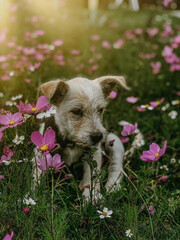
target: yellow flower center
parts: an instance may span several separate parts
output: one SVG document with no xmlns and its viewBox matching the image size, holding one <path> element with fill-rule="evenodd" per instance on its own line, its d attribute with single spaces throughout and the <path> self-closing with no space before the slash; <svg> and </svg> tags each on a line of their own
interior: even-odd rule
<svg viewBox="0 0 180 240">
<path fill-rule="evenodd" d="M 129 135 L 130 135 L 129 131 L 128 134 Z"/>
<path fill-rule="evenodd" d="M 156 158 L 160 155 L 159 154 L 158 152 L 154 154 Z"/>
<path fill-rule="evenodd" d="M 107 212 L 102 212 L 102 215 L 105 216 L 107 215 Z"/>
<path fill-rule="evenodd" d="M 49 149 L 48 145 L 44 144 L 43 144 L 40 149 L 42 152 L 43 150 L 43 152 L 48 150 Z"/>
<path fill-rule="evenodd" d="M 14 125 L 15 123 L 14 119 L 13 121 L 12 119 L 9 123 L 9 125 Z"/>
<path fill-rule="evenodd" d="M 17 141 L 20 141 L 20 139 L 21 138 L 17 137 Z"/>
<path fill-rule="evenodd" d="M 6 153 L 8 154 L 10 151 L 11 150 L 7 150 Z"/>
<path fill-rule="evenodd" d="M 32 201 L 29 201 L 29 204 L 32 204 Z"/>
<path fill-rule="evenodd" d="M 30 109 L 33 113 L 34 112 L 38 111 L 38 108 L 37 107 L 33 107 Z"/>
<path fill-rule="evenodd" d="M 147 108 L 151 105 L 148 104 L 146 104 L 145 107 Z"/>
<path fill-rule="evenodd" d="M 14 162 L 14 160 L 12 159 L 8 160 L 11 162 Z"/>
<path fill-rule="evenodd" d="M 160 103 L 160 101 L 156 101 L 156 104 L 159 105 Z"/>
</svg>

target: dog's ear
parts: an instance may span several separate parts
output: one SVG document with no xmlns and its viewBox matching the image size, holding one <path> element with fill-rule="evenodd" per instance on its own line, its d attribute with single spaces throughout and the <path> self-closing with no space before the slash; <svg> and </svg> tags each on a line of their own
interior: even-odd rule
<svg viewBox="0 0 180 240">
<path fill-rule="evenodd" d="M 128 90 L 130 89 L 126 84 L 126 82 L 124 78 L 125 77 L 119 76 L 102 76 L 104 77 L 96 78 L 94 81 L 98 82 L 101 86 L 104 94 L 106 98 L 107 97 L 108 97 L 110 93 L 114 88 L 116 85 L 121 86 Z"/>
<path fill-rule="evenodd" d="M 69 90 L 69 85 L 65 82 L 61 80 L 55 80 L 57 81 L 52 81 L 45 83 L 40 86 L 40 88 L 44 95 L 49 98 L 50 103 L 54 105 L 58 105 L 63 99 L 66 94 Z"/>
</svg>

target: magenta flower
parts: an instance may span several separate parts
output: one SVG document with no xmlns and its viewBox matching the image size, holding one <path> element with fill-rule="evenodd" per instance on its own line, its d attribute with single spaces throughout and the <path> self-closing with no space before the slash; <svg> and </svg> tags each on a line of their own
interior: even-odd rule
<svg viewBox="0 0 180 240">
<path fill-rule="evenodd" d="M 4 175 L 0 175 L 0 180 L 4 179 Z"/>
<path fill-rule="evenodd" d="M 2 141 L 3 133 L 4 132 L 0 132 L 0 143 Z"/>
<path fill-rule="evenodd" d="M 123 143 L 127 143 L 129 141 L 129 137 L 120 137 L 121 142 Z"/>
<path fill-rule="evenodd" d="M 29 214 L 30 210 L 30 208 L 24 208 L 24 213 Z"/>
<path fill-rule="evenodd" d="M 171 2 L 173 2 L 173 0 L 163 0 L 163 3 L 164 7 L 168 7 Z"/>
<path fill-rule="evenodd" d="M 14 114 L 10 113 L 7 115 L 0 115 L 0 124 L 4 126 L 0 127 L 0 130 L 3 130 L 7 128 L 12 128 L 17 126 L 23 123 L 23 118 L 21 113 L 16 113 Z"/>
<path fill-rule="evenodd" d="M 38 150 L 43 152 L 44 156 L 45 155 L 49 153 L 49 150 L 53 149 L 56 145 L 54 142 L 55 142 L 55 131 L 51 129 L 48 130 L 47 129 L 44 135 L 44 136 L 39 132 L 38 131 L 34 131 L 31 135 L 31 140 L 35 145 L 39 147 L 39 149 Z"/>
<path fill-rule="evenodd" d="M 67 179 L 67 180 L 72 178 L 74 176 L 71 174 L 65 174 L 65 179 Z"/>
<path fill-rule="evenodd" d="M 167 175 L 165 176 L 161 176 L 163 177 L 158 178 L 158 182 L 164 181 L 163 182 L 167 181 L 168 177 Z"/>
<path fill-rule="evenodd" d="M 7 234 L 3 239 L 4 240 L 11 240 L 12 239 L 14 235 L 13 231 L 12 230 L 11 235 Z"/>
<path fill-rule="evenodd" d="M 152 205 L 150 205 L 148 209 L 149 209 L 151 215 L 153 215 L 155 212 Z"/>
<path fill-rule="evenodd" d="M 107 41 L 103 41 L 102 43 L 102 47 L 108 50 L 111 49 L 111 44 Z"/>
<path fill-rule="evenodd" d="M 159 31 L 160 30 L 156 27 L 154 28 L 149 28 L 147 31 L 147 33 L 150 34 L 148 35 L 152 37 L 156 35 Z"/>
<path fill-rule="evenodd" d="M 126 100 L 127 102 L 132 103 L 136 103 L 138 100 L 138 98 L 131 96 L 132 97 L 127 97 Z"/>
<path fill-rule="evenodd" d="M 60 172 L 61 169 L 67 166 L 62 164 L 64 164 L 64 161 L 61 161 L 61 158 L 59 154 L 55 154 L 53 157 L 49 154 L 47 154 L 45 158 L 46 159 L 39 157 L 38 159 L 38 163 L 41 165 L 38 165 L 38 168 L 45 172 L 46 172 L 50 169 L 52 169 L 56 172 L 54 173 Z"/>
<path fill-rule="evenodd" d="M 146 162 L 155 161 L 156 161 L 165 153 L 167 145 L 167 141 L 164 141 L 164 145 L 162 149 L 160 149 L 160 148 L 156 143 L 152 143 L 150 146 L 150 150 L 146 151 L 143 151 L 143 153 L 140 157 L 140 159 Z"/>
<path fill-rule="evenodd" d="M 129 124 L 125 124 L 121 133 L 122 136 L 128 136 L 134 133 L 137 128 L 138 125 L 137 124 L 136 122 L 134 126 Z"/>
<path fill-rule="evenodd" d="M 159 100 L 161 101 L 152 101 L 150 102 L 150 106 L 152 106 L 154 108 L 158 106 L 162 103 L 164 102 L 165 98 L 164 97 Z"/>
<path fill-rule="evenodd" d="M 113 91 L 111 91 L 109 95 L 110 100 L 111 99 L 115 99 L 117 96 L 117 92 Z"/>
<path fill-rule="evenodd" d="M 50 109 L 50 106 L 48 104 L 48 98 L 44 96 L 40 96 L 38 99 L 36 104 L 29 104 L 25 105 L 20 101 L 19 105 L 16 105 L 16 106 L 19 110 L 20 112 L 30 114 L 35 114 L 40 112 L 45 111 Z"/>
<path fill-rule="evenodd" d="M 158 74 L 160 72 L 161 66 L 161 62 L 157 61 L 158 62 L 151 62 L 151 66 L 153 70 L 153 74 Z"/>
<path fill-rule="evenodd" d="M 136 110 L 137 108 L 137 111 L 142 112 L 146 111 L 146 109 L 141 107 L 142 106 L 137 106 Z"/>
</svg>

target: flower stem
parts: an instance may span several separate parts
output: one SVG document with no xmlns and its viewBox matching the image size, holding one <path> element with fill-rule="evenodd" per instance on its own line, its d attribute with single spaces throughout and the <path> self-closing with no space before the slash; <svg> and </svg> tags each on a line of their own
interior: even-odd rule
<svg viewBox="0 0 180 240">
<path fill-rule="evenodd" d="M 53 209 L 53 205 L 54 191 L 54 177 L 53 172 L 51 172 L 52 182 L 51 197 L 51 232 L 53 240 L 54 238 L 54 231 L 53 222 L 54 214 Z"/>
</svg>

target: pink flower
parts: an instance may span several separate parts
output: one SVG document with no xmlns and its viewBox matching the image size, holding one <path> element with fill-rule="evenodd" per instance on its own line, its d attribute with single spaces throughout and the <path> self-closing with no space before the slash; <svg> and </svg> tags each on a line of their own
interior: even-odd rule
<svg viewBox="0 0 180 240">
<path fill-rule="evenodd" d="M 113 45 L 113 47 L 119 49 L 117 48 L 121 48 L 124 44 L 124 40 L 122 39 L 120 39 L 116 41 Z"/>
<path fill-rule="evenodd" d="M 144 203 L 141 208 L 141 211 L 143 211 L 145 207 Z"/>
<path fill-rule="evenodd" d="M 152 106 L 154 108 L 158 106 L 162 103 L 164 102 L 165 98 L 164 97 L 159 100 L 161 101 L 152 101 L 150 102 L 150 106 Z"/>
<path fill-rule="evenodd" d="M 111 44 L 107 41 L 103 41 L 102 43 L 102 47 L 108 50 L 111 49 Z"/>
<path fill-rule="evenodd" d="M 121 142 L 123 143 L 127 143 L 129 141 L 129 137 L 124 138 L 126 137 L 120 137 Z"/>
<path fill-rule="evenodd" d="M 24 213 L 29 214 L 30 210 L 30 208 L 24 208 Z"/>
<path fill-rule="evenodd" d="M 129 124 L 125 124 L 123 127 L 123 129 L 121 133 L 122 136 L 128 136 L 134 133 L 137 128 L 137 124 L 136 122 L 134 126 Z"/>
<path fill-rule="evenodd" d="M 74 50 L 71 50 L 71 54 L 74 55 L 79 55 L 80 53 L 80 51 L 76 49 L 72 49 Z"/>
<path fill-rule="evenodd" d="M 31 135 L 31 140 L 35 145 L 39 147 L 39 149 L 38 150 L 43 152 L 44 156 L 45 155 L 49 153 L 49 150 L 53 149 L 56 145 L 54 142 L 55 142 L 55 131 L 51 129 L 48 130 L 47 129 L 44 135 L 44 136 L 39 132 L 38 131 L 34 131 Z"/>
<path fill-rule="evenodd" d="M 174 43 L 179 44 L 180 44 L 180 35 L 177 35 L 174 39 Z"/>
<path fill-rule="evenodd" d="M 137 36 L 138 35 L 142 34 L 142 29 L 140 28 L 138 28 L 134 30 L 134 32 Z"/>
<path fill-rule="evenodd" d="M 91 39 L 94 41 L 98 41 L 100 39 L 100 35 L 96 34 L 95 34 L 91 36 Z"/>
<path fill-rule="evenodd" d="M 153 68 L 153 74 L 158 74 L 160 72 L 161 66 L 161 62 L 157 61 L 158 62 L 152 62 L 150 63 L 152 68 Z"/>
<path fill-rule="evenodd" d="M 142 112 L 146 111 L 146 109 L 139 106 L 138 105 L 136 109 L 138 110 L 136 111 Z"/>
<path fill-rule="evenodd" d="M 151 215 L 153 215 L 155 212 L 152 205 L 150 205 L 148 209 L 149 209 Z"/>
<path fill-rule="evenodd" d="M 167 145 L 167 141 L 164 141 L 164 145 L 162 149 L 160 149 L 160 148 L 156 143 L 152 143 L 150 146 L 150 150 L 146 151 L 143 151 L 143 153 L 140 157 L 140 159 L 146 162 L 155 161 L 156 161 L 165 153 Z"/>
<path fill-rule="evenodd" d="M 163 3 L 164 7 L 168 7 L 171 2 L 173 2 L 173 0 L 163 0 Z"/>
<path fill-rule="evenodd" d="M 54 173 L 60 172 L 61 169 L 67 166 L 62 164 L 64 164 L 64 161 L 61 161 L 61 158 L 59 154 L 55 154 L 53 157 L 49 154 L 47 154 L 45 158 L 46 159 L 44 159 L 40 157 L 38 159 L 38 163 L 41 165 L 38 165 L 38 169 L 39 167 L 42 171 L 46 172 L 50 169 L 52 169 L 56 172 Z"/>
<path fill-rule="evenodd" d="M 13 231 L 12 230 L 11 235 L 7 234 L 3 239 L 4 240 L 11 240 L 12 239 L 14 235 Z"/>
<path fill-rule="evenodd" d="M 138 98 L 131 96 L 132 97 L 127 97 L 126 100 L 127 102 L 132 103 L 136 103 L 138 100 Z"/>
<path fill-rule="evenodd" d="M 61 40 L 57 40 L 53 41 L 52 45 L 55 46 L 62 46 L 63 45 L 63 41 Z"/>
<path fill-rule="evenodd" d="M 0 143 L 2 141 L 3 133 L 4 132 L 0 132 Z"/>
<path fill-rule="evenodd" d="M 74 176 L 71 174 L 65 174 L 65 179 L 67 179 L 67 180 L 72 178 Z"/>
<path fill-rule="evenodd" d="M 2 175 L 0 175 L 0 180 L 4 179 L 4 176 Z"/>
<path fill-rule="evenodd" d="M 0 127 L 0 130 L 3 130 L 7 128 L 12 128 L 17 126 L 23 123 L 23 121 L 22 114 L 20 113 L 16 113 L 14 114 L 10 113 L 7 115 L 0 115 L 0 124 L 4 126 Z"/>
<path fill-rule="evenodd" d="M 156 35 L 158 35 L 156 34 L 160 31 L 159 30 L 156 26 L 155 28 L 149 28 L 147 31 L 147 33 L 150 34 L 148 35 L 152 37 Z"/>
<path fill-rule="evenodd" d="M 38 99 L 36 104 L 30 104 L 24 105 L 23 102 L 20 101 L 19 105 L 16 105 L 17 109 L 18 108 L 20 112 L 30 114 L 36 114 L 40 112 L 45 111 L 50 109 L 50 106 L 48 104 L 48 98 L 44 96 L 40 96 Z"/>
<path fill-rule="evenodd" d="M 170 67 L 170 72 L 179 71 L 180 71 L 180 64 L 172 64 Z"/>
<path fill-rule="evenodd" d="M 167 175 L 165 176 L 161 176 L 163 177 L 158 178 L 158 182 L 164 181 L 163 182 L 167 181 L 168 177 Z"/>
<path fill-rule="evenodd" d="M 108 98 L 113 99 L 115 99 L 117 96 L 117 92 L 113 91 L 111 91 L 108 97 Z"/>
</svg>

